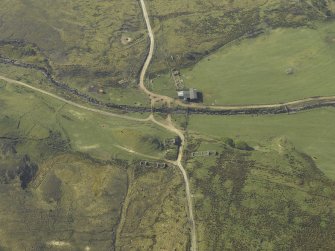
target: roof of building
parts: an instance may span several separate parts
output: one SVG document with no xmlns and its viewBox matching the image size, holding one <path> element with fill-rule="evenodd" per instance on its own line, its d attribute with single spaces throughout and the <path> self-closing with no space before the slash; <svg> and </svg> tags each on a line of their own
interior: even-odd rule
<svg viewBox="0 0 335 251">
<path fill-rule="evenodd" d="M 179 97 L 186 99 L 194 100 L 198 99 L 198 93 L 196 89 L 192 88 L 191 88 L 187 91 L 179 91 L 178 94 Z"/>
<path fill-rule="evenodd" d="M 191 88 L 190 88 L 189 92 L 190 94 L 190 98 L 191 100 L 196 99 L 198 99 L 198 93 L 195 89 Z"/>
</svg>

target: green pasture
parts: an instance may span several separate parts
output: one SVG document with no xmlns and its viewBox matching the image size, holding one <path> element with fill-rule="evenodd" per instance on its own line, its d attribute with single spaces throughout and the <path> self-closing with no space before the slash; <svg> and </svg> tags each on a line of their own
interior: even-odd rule
<svg viewBox="0 0 335 251">
<path fill-rule="evenodd" d="M 89 153 L 96 157 L 104 159 L 119 158 L 133 158 L 137 155 L 130 155 L 124 150 L 120 149 L 120 146 L 140 153 L 145 154 L 159 158 L 163 157 L 164 152 L 160 144 L 166 138 L 174 137 L 174 135 L 165 130 L 149 122 L 136 122 L 123 119 L 99 115 L 67 105 L 44 96 L 25 89 L 1 82 L 0 97 L 1 105 L 5 108 L 0 111 L 1 117 L 0 130 L 2 135 L 14 135 L 25 138 L 30 139 L 30 150 L 37 152 L 36 147 L 36 141 L 48 138 L 51 131 L 61 133 L 61 136 L 68 139 L 74 151 Z M 21 147 L 27 147 L 24 143 Z"/>
<path fill-rule="evenodd" d="M 333 75 L 335 59 L 335 23 L 321 25 L 315 29 L 283 29 L 273 30 L 268 34 L 255 39 L 249 39 L 237 44 L 225 48 L 203 60 L 193 68 L 184 72 L 185 78 L 188 86 L 195 87 L 204 92 L 205 103 L 213 104 L 246 104 L 275 103 L 315 96 L 335 95 L 335 87 L 333 83 Z M 293 74 L 288 73 L 291 69 Z"/>
<path fill-rule="evenodd" d="M 259 104 L 283 102 L 315 96 L 335 95 L 335 88 L 333 75 L 335 60 L 335 22 L 317 24 L 315 28 L 277 29 L 271 31 L 254 39 L 247 39 L 225 47 L 203 59 L 193 67 L 182 70 L 182 76 L 186 87 L 194 87 L 203 92 L 205 103 L 218 105 L 227 104 Z M 155 81 L 158 86 L 171 86 L 171 79 L 165 76 Z"/>
<path fill-rule="evenodd" d="M 330 15 L 334 10 L 334 4 L 330 1 L 320 3 L 320 1 L 289 1 L 271 0 L 267 1 L 263 0 L 236 0 L 232 1 L 228 0 L 192 1 L 172 1 L 156 0 L 154 1 L 147 1 L 148 9 L 155 32 L 156 42 L 156 49 L 153 62 L 150 71 L 156 75 L 163 72 L 167 72 L 173 68 L 180 69 L 193 66 L 200 60 L 222 47 L 247 35 L 252 36 L 260 30 L 266 30 L 274 28 L 293 28 L 311 26 L 317 20 L 325 20 L 325 14 Z M 200 85 L 209 85 L 207 82 Z"/>
<path fill-rule="evenodd" d="M 192 133 L 204 135 L 208 137 L 221 138 L 228 137 L 239 140 L 245 141 L 255 148 L 265 148 L 270 147 L 280 148 L 278 138 L 286 139 L 294 145 L 298 151 L 304 152 L 313 158 L 319 168 L 328 176 L 334 179 L 335 177 L 334 157 L 335 137 L 334 127 L 335 123 L 335 110 L 332 108 L 326 108 L 298 113 L 290 115 L 262 116 L 233 116 L 229 117 L 211 116 L 191 116 L 189 126 L 189 132 Z"/>
</svg>

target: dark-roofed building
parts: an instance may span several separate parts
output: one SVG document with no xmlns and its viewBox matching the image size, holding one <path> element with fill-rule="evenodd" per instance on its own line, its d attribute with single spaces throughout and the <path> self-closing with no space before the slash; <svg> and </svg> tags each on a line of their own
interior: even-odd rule
<svg viewBox="0 0 335 251">
<path fill-rule="evenodd" d="M 200 94 L 196 89 L 192 88 L 191 88 L 187 91 L 178 91 L 178 96 L 179 98 L 184 100 L 187 101 L 198 101 L 200 96 L 199 94 Z"/>
</svg>

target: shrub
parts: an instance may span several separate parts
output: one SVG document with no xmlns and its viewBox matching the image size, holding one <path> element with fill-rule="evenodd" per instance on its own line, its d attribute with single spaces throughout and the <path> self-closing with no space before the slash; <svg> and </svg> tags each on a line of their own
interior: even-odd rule
<svg viewBox="0 0 335 251">
<path fill-rule="evenodd" d="M 242 141 L 237 141 L 235 144 L 235 148 L 241 150 L 250 151 L 254 150 L 253 148 L 249 146 L 246 142 Z"/>
<path fill-rule="evenodd" d="M 224 138 L 223 141 L 225 144 L 233 148 L 235 147 L 235 143 L 233 139 L 229 138 Z"/>
</svg>

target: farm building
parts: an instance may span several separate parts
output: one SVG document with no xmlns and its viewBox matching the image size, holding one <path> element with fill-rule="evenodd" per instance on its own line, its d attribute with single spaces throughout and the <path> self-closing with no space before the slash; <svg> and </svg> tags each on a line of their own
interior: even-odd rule
<svg viewBox="0 0 335 251">
<path fill-rule="evenodd" d="M 187 91 L 178 91 L 178 96 L 179 98 L 184 100 L 187 101 L 199 101 L 200 97 L 200 95 L 201 93 L 196 90 L 197 89 L 191 88 Z"/>
</svg>

